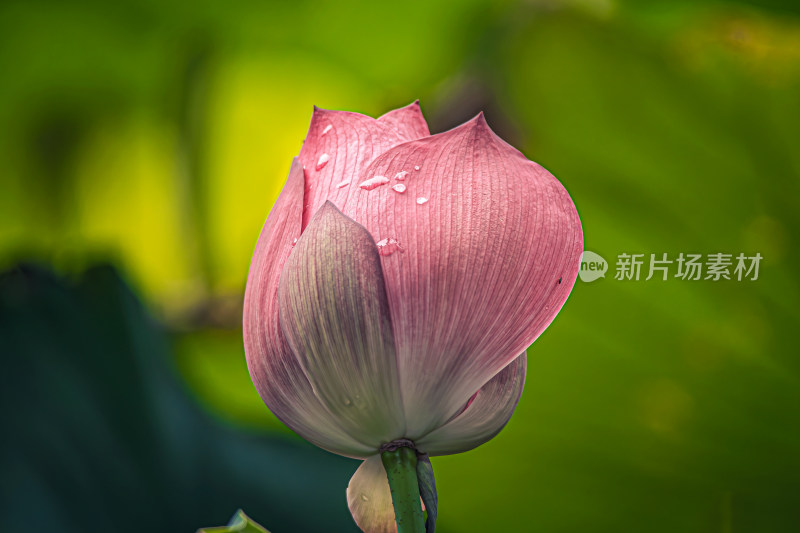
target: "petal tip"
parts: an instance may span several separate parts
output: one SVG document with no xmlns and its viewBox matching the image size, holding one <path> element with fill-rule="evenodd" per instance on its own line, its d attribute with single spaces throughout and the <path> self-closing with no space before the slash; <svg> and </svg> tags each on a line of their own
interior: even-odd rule
<svg viewBox="0 0 800 533">
<path fill-rule="evenodd" d="M 489 132 L 494 133 L 491 129 L 485 117 L 484 111 L 480 111 L 474 118 L 469 121 L 473 128 L 478 129 L 483 129 Z"/>
<path fill-rule="evenodd" d="M 482 138 L 494 141 L 499 141 L 506 144 L 491 128 L 488 124 L 483 111 L 480 111 L 476 116 L 460 125 L 445 133 L 460 135 L 471 136 L 477 138 Z"/>
<path fill-rule="evenodd" d="M 334 222 L 334 218 L 336 220 L 335 224 L 351 224 L 356 226 L 372 238 L 368 230 L 362 225 L 343 213 L 335 203 L 330 200 L 326 200 L 324 204 L 315 212 L 312 218 L 312 221 L 318 219 L 321 221 L 324 219 L 328 219 L 328 223 Z"/>
<path fill-rule="evenodd" d="M 314 220 L 321 220 L 327 218 L 340 216 L 341 217 L 347 218 L 333 202 L 327 199 L 320 208 L 314 213 L 309 223 L 309 227 Z"/>
<path fill-rule="evenodd" d="M 326 210 L 331 210 L 332 208 L 333 212 L 334 212 L 338 214 L 342 214 L 338 207 L 330 200 L 326 200 L 323 205 L 320 209 L 320 213 L 323 209 Z"/>
<path fill-rule="evenodd" d="M 320 117 L 331 114 L 331 110 L 320 107 L 316 105 L 312 105 L 312 122 L 315 120 L 319 120 Z"/>
</svg>

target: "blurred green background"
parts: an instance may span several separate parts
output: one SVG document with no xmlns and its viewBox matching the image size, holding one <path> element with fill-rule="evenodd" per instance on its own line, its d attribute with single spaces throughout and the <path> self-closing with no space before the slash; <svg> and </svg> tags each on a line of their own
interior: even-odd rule
<svg viewBox="0 0 800 533">
<path fill-rule="evenodd" d="M 1 424 L 0 531 L 185 531 L 226 522 L 238 506 L 274 532 L 354 531 L 343 492 L 358 463 L 312 448 L 281 425 L 262 404 L 248 377 L 241 340 L 241 303 L 249 262 L 259 231 L 305 135 L 313 105 L 376 115 L 419 98 L 433 132 L 444 131 L 483 110 L 495 131 L 558 176 L 573 196 L 584 225 L 586 247 L 613 262 L 619 253 L 762 253 L 758 281 L 615 281 L 612 274 L 591 284 L 578 283 L 561 315 L 529 351 L 528 382 L 516 414 L 500 436 L 473 452 L 435 459 L 442 533 L 485 531 L 578 532 L 792 532 L 800 525 L 800 364 L 796 336 L 800 325 L 797 232 L 800 227 L 800 4 L 778 0 L 740 2 L 575 0 L 509 1 L 413 1 L 395 5 L 339 0 L 335 2 L 5 1 L 0 5 L 0 271 Z"/>
</svg>

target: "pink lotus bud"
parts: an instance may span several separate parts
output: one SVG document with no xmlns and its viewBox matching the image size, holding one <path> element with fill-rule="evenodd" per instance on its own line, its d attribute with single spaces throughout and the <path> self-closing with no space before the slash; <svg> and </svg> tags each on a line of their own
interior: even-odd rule
<svg viewBox="0 0 800 533">
<path fill-rule="evenodd" d="M 351 480 L 347 497 L 356 522 L 366 531 L 394 530 L 393 511 L 378 451 L 382 444 L 409 438 L 420 452 L 438 455 L 467 451 L 493 438 L 508 421 L 522 393 L 526 366 L 525 350 L 555 318 L 575 282 L 583 247 L 581 226 L 573 201 L 556 178 L 491 132 L 482 114 L 445 134 L 430 135 L 417 102 L 376 119 L 355 113 L 315 109 L 305 143 L 263 228 L 251 265 L 244 302 L 244 341 L 249 370 L 262 399 L 278 418 L 308 441 L 337 454 L 366 459 Z"/>
</svg>

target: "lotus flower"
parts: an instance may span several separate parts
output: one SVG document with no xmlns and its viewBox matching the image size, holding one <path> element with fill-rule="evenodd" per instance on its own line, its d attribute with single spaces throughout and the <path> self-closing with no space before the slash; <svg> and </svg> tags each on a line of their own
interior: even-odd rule
<svg viewBox="0 0 800 533">
<path fill-rule="evenodd" d="M 583 246 L 581 224 L 571 198 L 556 178 L 494 134 L 481 115 L 449 131 L 431 136 L 417 102 L 374 119 L 357 113 L 314 109 L 307 137 L 260 235 L 249 273 L 244 306 L 244 341 L 249 372 L 264 402 L 281 421 L 310 442 L 331 452 L 364 460 L 349 483 L 348 500 L 355 521 L 365 532 L 396 531 L 391 499 L 379 452 L 389 443 L 406 439 L 420 454 L 441 455 L 467 451 L 493 438 L 509 420 L 522 392 L 526 369 L 525 350 L 555 318 L 575 282 Z"/>
</svg>

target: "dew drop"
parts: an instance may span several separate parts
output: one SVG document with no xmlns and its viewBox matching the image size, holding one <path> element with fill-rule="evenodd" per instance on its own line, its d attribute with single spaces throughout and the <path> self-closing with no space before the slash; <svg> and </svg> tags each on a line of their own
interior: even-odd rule
<svg viewBox="0 0 800 533">
<path fill-rule="evenodd" d="M 376 243 L 379 255 L 384 256 L 388 256 L 398 251 L 401 253 L 405 253 L 405 250 L 396 239 L 392 238 L 384 238 Z"/>
<path fill-rule="evenodd" d="M 422 205 L 428 202 L 428 198 L 424 197 L 419 197 L 415 200 L 418 205 Z"/>
<path fill-rule="evenodd" d="M 395 179 L 398 181 L 402 181 L 405 180 L 405 179 L 408 174 L 408 172 L 406 171 L 400 171 L 395 175 Z"/>
<path fill-rule="evenodd" d="M 362 501 L 367 502 L 369 501 L 369 497 L 365 494 L 362 493 L 361 496 Z"/>
<path fill-rule="evenodd" d="M 375 176 L 366 180 L 359 185 L 360 188 L 367 190 L 372 190 L 376 188 L 389 182 L 388 178 L 384 176 Z"/>
<path fill-rule="evenodd" d="M 330 158 L 329 154 L 325 153 L 321 154 L 316 165 L 316 170 L 318 171 L 324 167 L 328 162 Z"/>
<path fill-rule="evenodd" d="M 398 193 L 405 193 L 407 188 L 406 185 L 402 184 L 397 184 L 392 187 L 392 189 Z"/>
<path fill-rule="evenodd" d="M 291 245 L 294 246 L 297 244 L 298 239 L 296 238 L 294 238 Z"/>
<path fill-rule="evenodd" d="M 337 188 L 342 188 L 349 185 L 349 180 L 346 180 L 341 182 L 336 185 Z"/>
<path fill-rule="evenodd" d="M 343 400 L 344 405 L 346 406 L 350 406 L 352 405 L 352 401 L 347 397 L 346 396 Z"/>
<path fill-rule="evenodd" d="M 330 124 L 328 124 L 323 130 L 321 134 L 321 136 L 323 136 L 327 134 L 332 128 L 333 126 Z"/>
<path fill-rule="evenodd" d="M 419 167 L 418 165 L 414 167 L 415 172 L 416 171 L 419 171 L 420 169 L 420 165 Z"/>
</svg>

